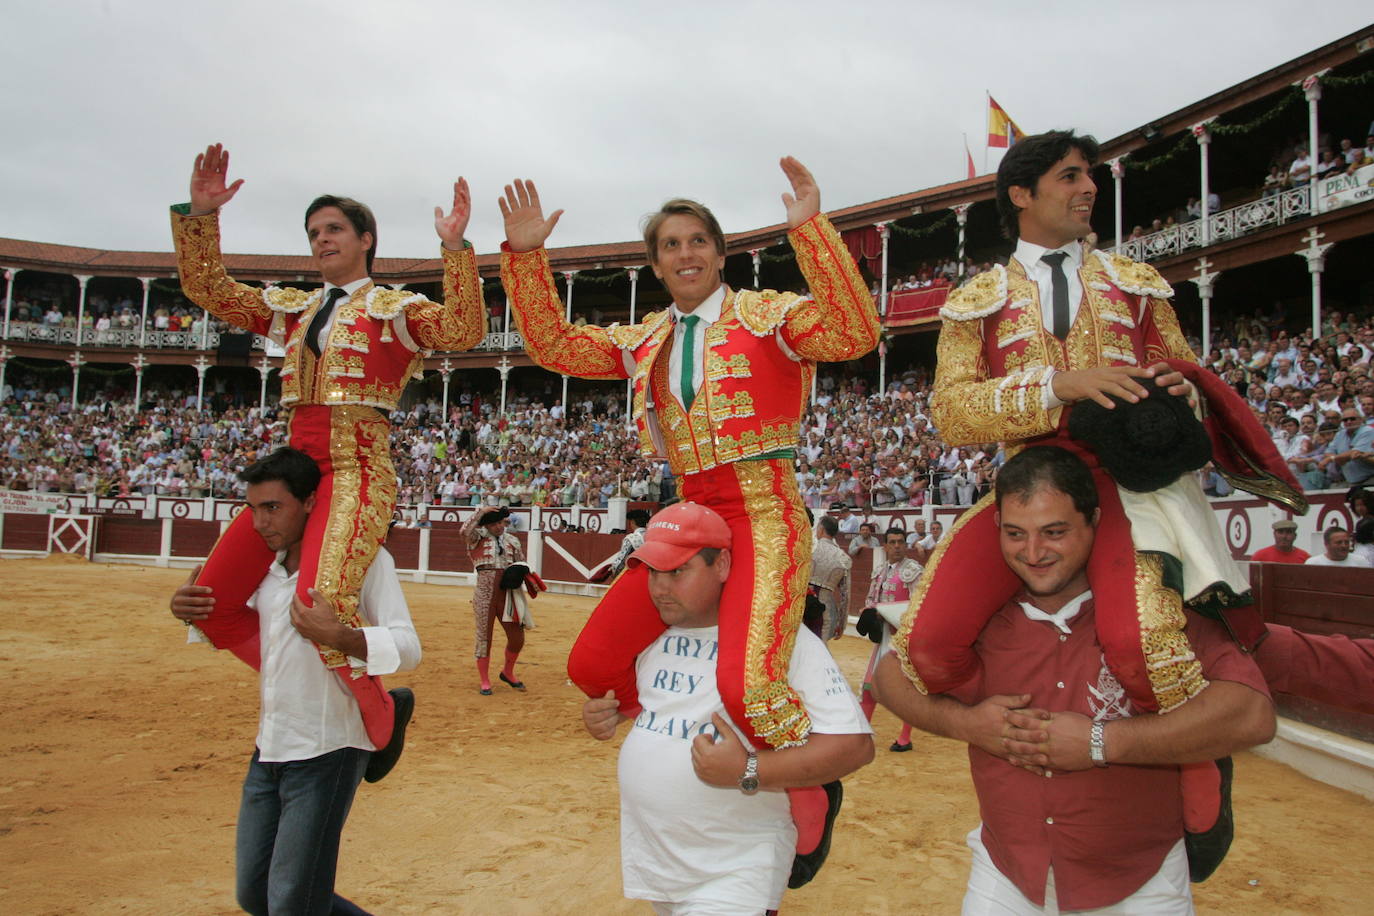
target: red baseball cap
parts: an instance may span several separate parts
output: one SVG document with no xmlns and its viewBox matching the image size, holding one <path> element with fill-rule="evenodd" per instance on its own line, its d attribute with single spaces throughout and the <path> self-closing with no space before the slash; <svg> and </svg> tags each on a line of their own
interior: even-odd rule
<svg viewBox="0 0 1374 916">
<path fill-rule="evenodd" d="M 627 559 L 627 565 L 633 566 L 642 563 L 657 571 L 670 571 L 679 568 L 703 548 L 729 548 L 731 541 L 731 532 L 723 518 L 711 509 L 694 502 L 681 502 L 664 509 L 652 516 L 645 529 L 645 542 Z"/>
</svg>

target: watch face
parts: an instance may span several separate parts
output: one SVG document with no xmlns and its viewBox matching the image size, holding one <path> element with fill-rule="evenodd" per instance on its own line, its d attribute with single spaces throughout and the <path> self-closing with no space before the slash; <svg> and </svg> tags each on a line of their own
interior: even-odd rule
<svg viewBox="0 0 1374 916">
<path fill-rule="evenodd" d="M 751 794 L 758 791 L 759 787 L 759 780 L 757 776 L 746 776 L 741 778 L 740 783 L 740 787 L 741 791 L 747 794 Z"/>
</svg>

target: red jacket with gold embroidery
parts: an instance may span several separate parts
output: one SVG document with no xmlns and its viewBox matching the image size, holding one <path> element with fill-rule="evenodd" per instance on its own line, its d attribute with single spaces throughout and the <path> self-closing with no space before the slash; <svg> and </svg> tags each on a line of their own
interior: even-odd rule
<svg viewBox="0 0 1374 916">
<path fill-rule="evenodd" d="M 281 372 L 282 405 L 359 405 L 394 410 L 408 380 L 421 369 L 425 350 L 464 351 L 476 345 L 483 336 L 486 320 L 473 250 L 445 251 L 444 304 L 434 303 L 423 296 L 366 283 L 346 300 L 339 301 L 325 348 L 318 359 L 302 339 L 322 301 L 322 292 L 287 288 L 261 289 L 234 282 L 225 271 L 221 253 L 217 214 L 185 216 L 173 209 L 172 224 L 182 290 L 190 300 L 230 324 L 268 337 L 286 349 Z"/>
<path fill-rule="evenodd" d="M 873 301 L 847 249 L 827 219 L 820 214 L 788 234 L 812 293 L 811 298 L 770 291 L 729 291 L 720 318 L 705 331 L 704 381 L 687 415 L 668 389 L 664 342 L 670 338 L 672 327 L 669 310 L 655 312 L 636 325 L 604 328 L 568 324 L 555 286 L 545 249 L 502 253 L 502 280 L 531 358 L 546 369 L 581 378 L 634 379 L 633 410 L 644 454 L 665 457 L 676 476 L 797 446 L 801 414 L 808 398 L 816 362 L 847 360 L 864 355 L 876 345 L 880 328 Z"/>
<path fill-rule="evenodd" d="M 931 417 L 943 440 L 955 446 L 997 441 L 1013 443 L 1056 431 L 1062 408 L 1045 408 L 1045 389 L 1052 372 L 1124 365 L 1148 366 L 1168 357 L 1196 362 L 1167 300 L 1174 292 L 1153 267 L 1098 250 L 1086 255 L 1079 273 L 1084 295 L 1067 339 L 1061 342 L 1044 327 L 1037 285 L 1014 258 L 974 278 L 950 296 L 941 313 L 944 320 L 939 338 Z"/>
</svg>

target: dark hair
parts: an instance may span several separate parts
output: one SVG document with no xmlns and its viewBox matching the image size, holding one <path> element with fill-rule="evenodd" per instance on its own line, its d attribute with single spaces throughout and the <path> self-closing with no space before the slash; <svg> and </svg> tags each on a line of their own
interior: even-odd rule
<svg viewBox="0 0 1374 916">
<path fill-rule="evenodd" d="M 893 525 L 886 530 L 884 537 L 885 540 L 894 535 L 901 537 L 905 543 L 906 534 L 905 530 L 897 526 Z"/>
<path fill-rule="evenodd" d="M 1346 529 L 1337 525 L 1333 525 L 1323 531 L 1323 540 L 1324 544 L 1329 545 L 1333 536 L 1340 534 L 1344 534 L 1348 533 Z"/>
<path fill-rule="evenodd" d="M 310 218 L 318 210 L 328 207 L 334 207 L 340 210 L 349 221 L 360 238 L 365 232 L 372 236 L 372 246 L 367 250 L 366 269 L 370 275 L 377 246 L 377 226 L 375 216 L 368 206 L 354 199 L 332 195 L 323 195 L 316 198 L 307 208 L 305 215 L 305 221 L 307 232 Z"/>
<path fill-rule="evenodd" d="M 657 238 L 662 225 L 670 216 L 683 215 L 697 218 L 705 225 L 719 255 L 724 257 L 726 250 L 724 235 L 716 218 L 708 208 L 697 202 L 682 198 L 676 198 L 665 202 L 658 211 L 648 216 L 644 222 L 643 235 L 649 261 L 651 265 L 657 264 Z"/>
<path fill-rule="evenodd" d="M 723 548 L 703 547 L 698 552 L 706 566 L 713 566 L 720 554 Z"/>
<path fill-rule="evenodd" d="M 650 519 L 650 514 L 647 510 L 641 509 L 627 511 L 626 517 L 627 521 L 634 521 L 639 528 L 646 527 Z"/>
<path fill-rule="evenodd" d="M 1037 446 L 1025 449 L 1008 461 L 998 473 L 995 483 L 995 502 L 999 511 L 1006 497 L 1015 496 L 1023 500 L 1028 499 L 1043 486 L 1068 494 L 1077 511 L 1090 522 L 1098 505 L 1098 493 L 1090 471 L 1079 457 L 1066 449 L 1056 446 Z"/>
<path fill-rule="evenodd" d="M 996 201 L 1004 236 L 1013 241 L 1019 238 L 1019 209 L 1011 201 L 1009 191 L 1012 186 L 1027 188 L 1034 197 L 1038 180 L 1073 149 L 1078 150 L 1091 166 L 1096 165 L 1099 149 L 1097 141 L 1091 135 L 1077 136 L 1071 131 L 1052 131 L 1027 137 L 1016 142 L 1003 157 L 997 171 L 996 188 Z"/>
<path fill-rule="evenodd" d="M 821 529 L 825 531 L 830 537 L 835 537 L 838 533 L 838 522 L 833 516 L 825 515 L 820 518 L 818 523 Z"/>
<path fill-rule="evenodd" d="M 239 472 L 239 479 L 246 484 L 252 485 L 274 481 L 281 481 L 296 499 L 303 501 L 317 490 L 322 475 L 316 461 L 306 453 L 290 447 L 284 447 L 258 460 Z"/>
</svg>

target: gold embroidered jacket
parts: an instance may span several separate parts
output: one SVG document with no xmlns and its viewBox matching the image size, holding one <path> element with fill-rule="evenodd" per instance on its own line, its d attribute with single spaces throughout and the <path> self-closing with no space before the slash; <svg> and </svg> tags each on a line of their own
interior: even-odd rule
<svg viewBox="0 0 1374 916">
<path fill-rule="evenodd" d="M 1182 334 L 1175 314 L 1167 300 L 1174 292 L 1153 267 L 1098 250 L 1086 256 L 1080 274 L 1083 292 L 1078 314 L 1065 341 L 1058 340 L 1043 324 L 1038 288 L 1015 258 L 979 275 L 951 295 L 941 311 L 943 322 L 937 348 L 937 362 L 931 417 L 943 440 L 955 446 L 997 441 L 1012 443 L 1054 432 L 1063 409 L 1045 407 L 1045 387 L 1054 371 L 1133 365 L 1147 366 L 1167 357 L 1197 361 Z"/>
<path fill-rule="evenodd" d="M 644 455 L 666 457 L 674 474 L 695 473 L 720 465 L 797 446 L 801 417 L 817 362 L 838 361 L 861 357 L 877 344 L 880 328 L 873 300 L 839 234 L 822 214 L 788 233 L 800 267 L 810 287 L 811 298 L 775 291 L 728 291 L 720 319 L 705 334 L 705 379 L 688 413 L 667 390 L 665 345 L 672 333 L 670 310 L 658 311 L 633 326 L 574 326 L 566 321 L 544 248 L 522 253 L 502 251 L 502 281 L 530 355 L 538 365 L 563 374 L 596 379 L 634 378 L 633 411 Z M 778 341 L 799 358 L 790 357 Z"/>
<path fill-rule="evenodd" d="M 470 248 L 457 252 L 444 249 L 444 304 L 434 303 L 420 294 L 388 289 L 368 282 L 347 299 L 339 302 L 326 345 L 317 360 L 303 338 L 322 300 L 322 292 L 285 288 L 257 288 L 232 281 L 223 266 L 217 214 L 187 216 L 172 210 L 172 226 L 182 290 L 189 299 L 223 321 L 257 334 L 265 335 L 286 349 L 281 375 L 283 405 L 358 405 L 394 410 L 408 380 L 422 368 L 424 350 L 462 351 L 477 345 L 484 333 L 486 319 L 474 254 Z"/>
</svg>

